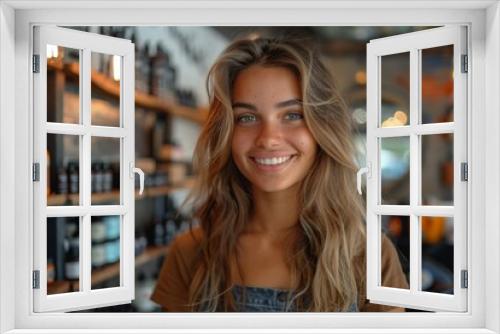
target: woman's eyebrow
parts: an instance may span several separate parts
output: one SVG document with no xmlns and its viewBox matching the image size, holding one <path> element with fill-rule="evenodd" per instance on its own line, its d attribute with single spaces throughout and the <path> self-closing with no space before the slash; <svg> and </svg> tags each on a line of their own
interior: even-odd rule
<svg viewBox="0 0 500 334">
<path fill-rule="evenodd" d="M 257 111 L 257 108 L 253 105 L 246 103 L 240 102 L 236 102 L 232 104 L 232 108 L 234 109 L 237 108 L 242 108 L 249 109 L 255 111 Z"/>
<path fill-rule="evenodd" d="M 281 108 L 298 105 L 298 106 L 302 106 L 302 101 L 299 99 L 291 99 L 289 100 L 283 101 L 276 104 L 275 107 L 280 108 Z M 232 104 L 232 109 L 239 108 L 243 108 L 248 109 L 253 111 L 257 111 L 257 109 L 254 105 L 246 103 L 240 102 L 236 102 Z"/>
<path fill-rule="evenodd" d="M 301 106 L 302 106 L 302 100 L 295 98 L 296 99 L 292 99 L 277 103 L 275 106 L 278 108 L 282 108 L 296 105 Z"/>
</svg>

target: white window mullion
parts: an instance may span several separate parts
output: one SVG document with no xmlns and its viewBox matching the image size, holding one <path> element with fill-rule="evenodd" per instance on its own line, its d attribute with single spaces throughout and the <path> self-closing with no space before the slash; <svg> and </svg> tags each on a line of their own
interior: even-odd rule
<svg viewBox="0 0 500 334">
<path fill-rule="evenodd" d="M 409 136 L 410 134 L 427 135 L 449 133 L 453 133 L 455 126 L 453 122 L 444 122 L 442 123 L 420 124 L 415 124 L 411 126 L 405 126 L 391 127 L 379 128 L 375 129 L 375 136 L 382 138 L 398 137 L 405 136 Z"/>
<path fill-rule="evenodd" d="M 376 274 L 380 266 L 380 262 L 378 254 L 380 248 L 379 244 L 380 220 L 375 210 L 380 206 L 380 182 L 378 162 L 379 158 L 379 140 L 375 135 L 379 122 L 379 114 L 376 112 L 367 112 L 367 136 L 366 145 L 367 159 L 366 157 L 367 166 L 371 166 L 371 173 L 367 173 L 366 186 L 366 201 L 367 209 L 366 218 L 367 222 L 366 226 L 367 230 L 367 250 L 366 254 L 367 258 L 367 296 L 380 284 L 380 275 Z M 367 106 L 374 106 L 374 110 L 380 110 L 381 106 L 380 102 L 377 97 L 380 89 L 380 59 L 372 51 L 371 44 L 367 44 L 367 77 L 373 79 L 367 81 Z"/>
<path fill-rule="evenodd" d="M 81 135 L 85 134 L 86 130 L 84 125 L 78 124 L 56 123 L 51 122 L 47 122 L 46 125 L 46 129 L 47 133 L 62 135 Z"/>
<path fill-rule="evenodd" d="M 120 262 L 121 281 L 120 282 L 121 286 L 129 288 L 132 293 L 135 288 L 135 277 L 134 273 L 135 267 L 134 247 L 125 247 L 125 245 L 134 245 L 135 219 L 135 192 L 134 171 L 129 169 L 135 165 L 135 150 L 134 145 L 135 139 L 134 98 L 135 76 L 133 71 L 135 60 L 135 56 L 132 48 L 132 52 L 125 54 L 121 59 L 121 72 L 122 76 L 121 95 L 121 102 L 120 100 L 122 126 L 125 131 L 126 135 L 121 141 L 122 158 L 121 171 L 121 181 L 122 187 L 121 198 L 121 202 L 127 213 L 121 216 L 121 222 L 120 226 L 121 232 L 121 254 L 123 257 Z"/>
<path fill-rule="evenodd" d="M 83 126 L 86 130 L 82 138 L 82 153 L 81 157 L 82 163 L 82 170 L 80 174 L 81 178 L 81 194 L 82 204 L 86 211 L 81 220 L 80 254 L 80 290 L 85 292 L 90 291 L 91 287 L 91 216 L 89 210 L 91 203 L 91 134 L 89 130 L 91 121 L 91 52 L 88 48 L 84 48 L 81 53 L 80 71 L 81 91 L 81 113 Z"/>
<path fill-rule="evenodd" d="M 91 126 L 89 130 L 91 135 L 94 136 L 102 137 L 119 138 L 125 137 L 127 134 L 127 130 L 123 128 L 110 127 L 100 126 Z"/>
<path fill-rule="evenodd" d="M 468 55 L 466 41 L 466 37 L 467 33 L 465 28 L 461 27 L 457 32 L 453 63 L 454 75 L 454 118 L 455 122 L 454 145 L 453 153 L 455 162 L 454 171 L 454 204 L 456 211 L 453 222 L 454 236 L 454 272 L 456 273 L 454 283 L 455 294 L 461 297 L 463 301 L 461 306 L 465 311 L 467 300 L 468 290 L 461 287 L 461 270 L 468 270 L 467 256 L 468 252 L 467 235 L 467 181 L 462 181 L 461 168 L 461 162 L 469 163 L 467 155 L 467 125 L 466 127 L 468 98 L 463 92 L 467 92 L 468 81 L 468 77 L 467 73 L 462 73 L 462 55 Z M 469 270 L 469 277 L 473 275 Z M 469 65 L 469 73 L 472 69 Z"/>
<path fill-rule="evenodd" d="M 47 77 L 46 68 L 47 66 L 46 51 L 43 47 L 46 43 L 42 34 L 35 30 L 34 35 L 34 55 L 39 55 L 40 67 L 39 75 L 34 76 L 33 81 L 34 85 L 39 88 L 33 90 L 34 97 L 33 101 L 34 105 L 34 138 L 39 140 L 34 140 L 33 147 L 33 163 L 39 163 L 39 168 L 40 180 L 33 183 L 33 194 L 38 200 L 34 201 L 33 244 L 33 269 L 40 271 L 40 288 L 34 291 L 34 305 L 40 305 L 42 297 L 47 295 L 47 286 L 41 282 L 47 282 L 47 272 L 43 269 L 47 268 L 47 220 L 46 216 L 47 200 L 47 181 L 45 177 L 42 177 L 47 169 L 47 164 L 45 152 L 47 145 L 46 117 L 47 111 Z"/>
<path fill-rule="evenodd" d="M 414 48 L 410 53 L 410 131 L 410 206 L 412 209 L 412 213 L 410 216 L 410 275 L 409 279 L 410 287 L 410 291 L 415 292 L 419 291 L 421 272 L 421 248 L 419 242 L 420 238 L 419 217 L 413 212 L 420 201 L 420 190 L 421 160 L 419 146 L 420 139 L 414 130 L 419 125 L 420 103 L 420 94 L 421 90 L 420 83 L 420 51 Z"/>
</svg>

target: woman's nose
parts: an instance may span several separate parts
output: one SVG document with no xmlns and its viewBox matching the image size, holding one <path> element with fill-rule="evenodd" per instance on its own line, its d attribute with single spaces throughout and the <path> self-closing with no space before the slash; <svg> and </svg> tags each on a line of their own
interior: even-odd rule
<svg viewBox="0 0 500 334">
<path fill-rule="evenodd" d="M 259 130 L 260 130 L 256 139 L 256 146 L 264 148 L 271 148 L 279 145 L 282 138 L 282 130 L 276 122 L 269 121 L 267 122 L 263 122 Z"/>
</svg>

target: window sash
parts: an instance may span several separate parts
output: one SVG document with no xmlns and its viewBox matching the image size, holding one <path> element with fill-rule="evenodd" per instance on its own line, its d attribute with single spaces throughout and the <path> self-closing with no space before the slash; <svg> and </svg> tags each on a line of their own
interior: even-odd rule
<svg viewBox="0 0 500 334">
<path fill-rule="evenodd" d="M 461 288 L 461 270 L 467 270 L 467 183 L 460 180 L 460 162 L 467 162 L 466 120 L 467 100 L 467 73 L 461 73 L 461 54 L 467 54 L 466 35 L 466 28 L 459 26 L 448 26 L 373 40 L 367 45 L 367 164 L 373 168 L 367 181 L 367 295 L 371 302 L 432 311 L 458 311 L 463 312 L 467 310 L 467 289 Z M 427 124 L 419 124 L 419 115 L 421 115 L 421 97 L 420 50 L 447 45 L 454 45 L 453 69 L 454 75 L 454 93 L 453 104 L 454 122 Z M 422 274 L 421 231 L 420 216 L 453 216 L 454 240 L 454 295 L 421 291 Z M 453 133 L 454 185 L 454 206 L 428 206 L 418 205 L 421 194 L 421 149 L 419 141 L 421 134 Z M 410 52 L 410 125 L 391 128 L 380 128 L 381 106 L 381 57 L 403 52 Z M 410 290 L 399 289 L 381 286 L 381 214 L 405 215 L 410 217 Z M 410 205 L 381 205 L 381 171 L 379 162 L 381 145 L 380 139 L 398 136 L 410 136 Z"/>
<path fill-rule="evenodd" d="M 33 75 L 34 86 L 34 161 L 40 164 L 40 182 L 34 182 L 34 270 L 40 271 L 40 289 L 33 289 L 34 307 L 35 312 L 80 310 L 129 302 L 134 298 L 134 179 L 128 170 L 134 161 L 134 47 L 130 41 L 67 29 L 47 26 L 35 27 L 34 38 L 34 52 L 40 56 L 40 72 Z M 45 51 L 48 45 L 53 45 L 80 50 L 80 81 L 79 85 L 80 107 L 80 124 L 72 124 L 47 122 L 47 57 Z M 47 295 L 47 221 L 48 217 L 79 217 L 79 281 L 80 291 L 68 293 L 51 295 Z M 79 159 L 80 169 L 79 205 L 71 206 L 47 206 L 47 181 L 46 177 L 47 163 L 45 153 L 47 146 L 47 134 L 77 135 L 79 139 Z M 91 51 L 121 56 L 120 127 L 95 126 L 91 124 L 91 57 Z M 91 290 L 91 216 L 120 215 L 120 287 Z M 115 138 L 120 138 L 120 205 L 91 205 L 91 140 L 92 136 Z"/>
</svg>

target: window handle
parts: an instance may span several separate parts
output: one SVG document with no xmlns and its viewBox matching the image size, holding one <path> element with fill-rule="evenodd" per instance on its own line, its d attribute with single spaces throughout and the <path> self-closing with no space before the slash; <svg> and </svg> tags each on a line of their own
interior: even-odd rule
<svg viewBox="0 0 500 334">
<path fill-rule="evenodd" d="M 362 194 L 361 186 L 362 184 L 361 178 L 363 174 L 367 173 L 367 178 L 370 178 L 371 176 L 371 163 L 369 162 L 367 162 L 367 167 L 360 168 L 357 173 L 357 189 L 359 194 Z"/>
<path fill-rule="evenodd" d="M 142 195 L 144 188 L 144 173 L 140 168 L 134 167 L 134 163 L 132 162 L 130 162 L 130 176 L 133 180 L 135 176 L 135 174 L 138 174 L 139 176 L 139 185 L 140 183 L 139 195 Z"/>
</svg>

